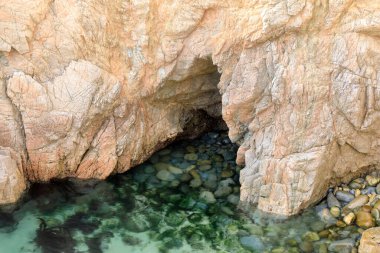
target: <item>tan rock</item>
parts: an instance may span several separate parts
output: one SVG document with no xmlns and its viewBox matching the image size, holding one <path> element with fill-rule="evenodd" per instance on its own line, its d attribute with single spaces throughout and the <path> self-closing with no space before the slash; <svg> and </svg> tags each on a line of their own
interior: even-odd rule
<svg viewBox="0 0 380 253">
<path fill-rule="evenodd" d="M 377 228 L 371 228 L 363 232 L 360 242 L 359 251 L 359 253 L 380 253 L 380 227 L 375 227 Z"/>
<path fill-rule="evenodd" d="M 26 188 L 26 183 L 21 161 L 20 157 L 18 157 L 8 148 L 0 147 L 0 204 L 7 204 L 16 202 L 21 196 L 23 192 Z"/>
<path fill-rule="evenodd" d="M 379 164 L 379 93 L 379 21 L 380 6 L 377 0 L 354 1 L 246 0 L 171 1 L 167 0 L 119 1 L 110 2 L 83 0 L 79 5 L 70 0 L 54 1 L 46 0 L 15 0 L 2 2 L 0 19 L 0 145 L 18 151 L 28 181 L 46 181 L 53 178 L 88 177 L 104 178 L 111 173 L 123 172 L 149 158 L 151 154 L 180 136 L 195 135 L 210 126 L 210 117 L 222 116 L 228 127 L 230 139 L 240 144 L 237 161 L 246 166 L 241 172 L 241 201 L 247 205 L 257 204 L 263 211 L 285 215 L 292 215 L 320 200 L 330 185 L 348 181 Z"/>
</svg>

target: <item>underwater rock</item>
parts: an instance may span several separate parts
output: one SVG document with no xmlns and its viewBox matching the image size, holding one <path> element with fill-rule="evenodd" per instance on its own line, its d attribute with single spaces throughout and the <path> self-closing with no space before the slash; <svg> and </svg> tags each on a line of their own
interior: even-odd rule
<svg viewBox="0 0 380 253">
<path fill-rule="evenodd" d="M 240 238 L 240 242 L 243 247 L 247 249 L 255 252 L 256 251 L 262 251 L 266 248 L 265 247 L 262 241 L 259 237 L 252 235 L 250 236 L 245 236 Z"/>
</svg>

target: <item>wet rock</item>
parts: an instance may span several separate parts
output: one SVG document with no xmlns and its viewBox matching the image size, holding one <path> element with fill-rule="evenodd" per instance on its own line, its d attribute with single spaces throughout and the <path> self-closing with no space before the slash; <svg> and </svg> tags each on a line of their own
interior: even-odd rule
<svg viewBox="0 0 380 253">
<path fill-rule="evenodd" d="M 359 251 L 359 253 L 379 253 L 380 251 L 380 227 L 375 227 L 377 228 L 372 228 L 367 230 L 363 232 L 360 242 Z"/>
<path fill-rule="evenodd" d="M 353 209 L 361 207 L 366 204 L 368 203 L 369 197 L 366 195 L 359 195 L 346 205 L 345 208 Z"/>
<path fill-rule="evenodd" d="M 148 220 L 144 215 L 140 214 L 135 214 L 127 217 L 125 222 L 124 225 L 127 230 L 138 233 L 147 231 L 151 226 L 151 225 Z"/>
<path fill-rule="evenodd" d="M 229 186 L 219 186 L 215 192 L 214 193 L 214 194 L 217 198 L 221 197 L 225 197 L 232 193 L 233 189 Z"/>
<path fill-rule="evenodd" d="M 339 200 L 347 203 L 352 201 L 355 197 L 354 195 L 344 191 L 337 191 L 336 194 L 336 198 Z"/>
<path fill-rule="evenodd" d="M 190 181 L 190 187 L 195 188 L 199 188 L 202 184 L 202 183 L 201 179 L 194 179 Z"/>
<path fill-rule="evenodd" d="M 168 169 L 169 172 L 176 175 L 182 174 L 184 171 L 179 168 L 178 168 L 174 166 L 169 166 Z"/>
<path fill-rule="evenodd" d="M 340 202 L 338 200 L 334 195 L 332 192 L 330 192 L 327 197 L 327 204 L 329 208 L 335 207 L 339 207 L 340 209 L 341 205 Z"/>
<path fill-rule="evenodd" d="M 202 191 L 199 196 L 201 200 L 205 201 L 205 202 L 210 204 L 211 203 L 215 203 L 216 201 L 216 200 L 213 193 L 209 191 Z"/>
<path fill-rule="evenodd" d="M 373 218 L 371 214 L 367 212 L 361 210 L 356 214 L 357 218 L 356 219 L 356 223 L 359 227 L 367 229 L 375 226 L 375 223 Z"/>
<path fill-rule="evenodd" d="M 361 190 L 361 194 L 365 195 L 372 194 L 376 194 L 376 187 L 370 186 L 371 187 L 367 187 Z"/>
<path fill-rule="evenodd" d="M 345 239 L 343 240 L 335 241 L 330 244 L 328 248 L 329 251 L 337 253 L 351 253 L 352 248 L 353 249 L 355 245 L 355 241 L 352 239 Z"/>
<path fill-rule="evenodd" d="M 264 250 L 265 248 L 264 244 L 263 243 L 259 237 L 252 235 L 250 236 L 245 236 L 240 238 L 240 242 L 243 247 L 247 249 L 255 252 L 257 251 L 259 252 Z"/>
<path fill-rule="evenodd" d="M 194 153 L 187 153 L 189 154 L 185 154 L 184 159 L 191 161 L 196 161 L 198 159 L 198 155 Z"/>
<path fill-rule="evenodd" d="M 170 172 L 166 170 L 160 170 L 156 175 L 157 178 L 163 181 L 170 181 L 174 180 L 175 177 Z"/>
<path fill-rule="evenodd" d="M 351 225 L 354 221 L 356 217 L 354 213 L 352 212 L 350 213 L 343 218 L 343 220 L 347 225 Z"/>
<path fill-rule="evenodd" d="M 238 195 L 237 195 L 232 194 L 228 196 L 227 199 L 228 202 L 234 205 L 238 205 L 240 201 L 240 199 Z"/>
<path fill-rule="evenodd" d="M 260 226 L 255 224 L 249 223 L 248 224 L 244 224 L 243 227 L 252 235 L 263 236 L 264 234 L 263 228 Z"/>
<path fill-rule="evenodd" d="M 321 240 L 320 239 L 319 235 L 317 233 L 313 232 L 309 232 L 311 231 L 307 232 L 303 235 L 303 239 L 306 241 L 312 242 L 317 241 Z"/>
<path fill-rule="evenodd" d="M 211 169 L 213 167 L 211 165 L 205 164 L 207 165 L 203 165 L 199 166 L 199 170 L 202 171 L 206 171 Z"/>
<path fill-rule="evenodd" d="M 366 181 L 367 181 L 369 186 L 375 186 L 380 182 L 380 178 L 378 177 L 373 176 L 371 175 L 367 175 L 366 177 Z"/>
<path fill-rule="evenodd" d="M 328 208 L 324 208 L 320 210 L 317 210 L 317 214 L 323 222 L 325 222 L 327 226 L 331 226 L 336 224 L 337 220 L 337 219 L 332 216 L 329 209 Z"/>
<path fill-rule="evenodd" d="M 299 246 L 302 251 L 303 252 L 308 253 L 312 253 L 313 251 L 313 246 L 312 242 L 306 241 L 302 241 L 299 245 Z"/>
<path fill-rule="evenodd" d="M 231 178 L 234 174 L 234 172 L 233 171 L 229 169 L 226 169 L 221 172 L 221 177 L 224 178 Z"/>
<path fill-rule="evenodd" d="M 333 217 L 338 218 L 340 216 L 341 212 L 339 207 L 334 206 L 330 208 L 330 212 Z"/>
</svg>

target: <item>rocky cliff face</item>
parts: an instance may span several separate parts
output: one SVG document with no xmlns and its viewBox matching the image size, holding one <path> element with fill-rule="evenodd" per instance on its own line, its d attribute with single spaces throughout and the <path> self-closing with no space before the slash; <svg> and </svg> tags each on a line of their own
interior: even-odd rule
<svg viewBox="0 0 380 253">
<path fill-rule="evenodd" d="M 241 174 L 241 200 L 245 203 L 258 203 L 259 208 L 267 212 L 288 215 L 295 214 L 321 198 L 329 185 L 346 180 L 373 168 L 380 162 L 380 94 L 377 86 L 380 81 L 380 3 L 376 0 L 344 0 L 338 1 L 316 0 L 164 0 L 113 1 L 89 0 L 39 0 L 33 1 L 16 0 L 0 3 L 0 203 L 12 202 L 19 197 L 27 182 L 44 181 L 54 178 L 76 177 L 83 178 L 104 178 L 112 173 L 125 171 L 147 159 L 153 152 L 183 133 L 188 122 L 202 122 L 198 115 L 222 116 L 228 126 L 230 139 L 240 144 L 237 161 L 246 164 Z"/>
</svg>

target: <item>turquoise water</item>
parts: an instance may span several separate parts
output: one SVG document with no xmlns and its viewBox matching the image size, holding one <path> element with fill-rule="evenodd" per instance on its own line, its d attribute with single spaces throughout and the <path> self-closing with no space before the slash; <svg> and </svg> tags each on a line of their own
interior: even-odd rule
<svg viewBox="0 0 380 253">
<path fill-rule="evenodd" d="M 22 204 L 12 212 L 1 212 L 0 217 L 0 253 L 27 252 L 70 252 L 111 253 L 144 252 L 151 253 L 162 252 L 322 252 L 334 240 L 348 239 L 357 240 L 359 236 L 355 227 L 338 228 L 321 221 L 314 208 L 285 221 L 268 218 L 256 210 L 246 215 L 237 208 L 239 192 L 239 167 L 234 163 L 237 147 L 231 143 L 225 133 L 209 133 L 196 140 L 178 142 L 156 153 L 145 163 L 124 174 L 114 176 L 105 181 L 94 181 L 80 182 L 72 180 L 47 184 L 36 184 L 31 188 Z M 322 236 L 315 240 L 314 235 L 323 230 L 327 237 Z"/>
</svg>

